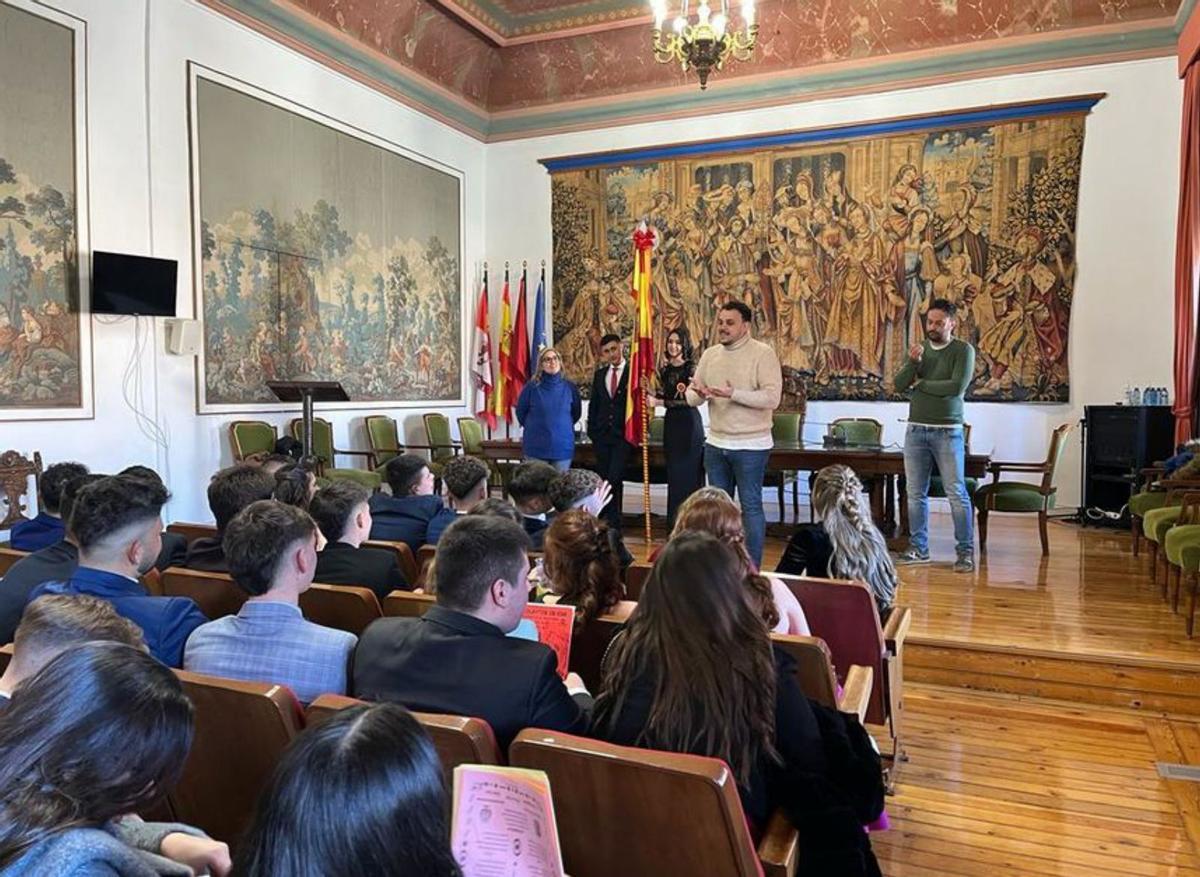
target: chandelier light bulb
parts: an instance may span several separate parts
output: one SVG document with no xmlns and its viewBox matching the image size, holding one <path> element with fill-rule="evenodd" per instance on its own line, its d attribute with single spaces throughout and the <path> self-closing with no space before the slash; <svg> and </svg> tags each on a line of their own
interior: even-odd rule
<svg viewBox="0 0 1200 877">
<path fill-rule="evenodd" d="M 674 20 L 673 26 L 674 30 L 677 34 L 682 34 L 687 22 L 682 16 L 677 16 Z"/>
<path fill-rule="evenodd" d="M 718 39 L 724 35 L 726 29 L 727 23 L 726 15 L 723 13 L 717 13 L 712 19 L 712 27 Z"/>
<path fill-rule="evenodd" d="M 707 0 L 701 0 L 697 8 L 697 13 L 698 23 L 702 26 L 710 23 L 711 11 Z"/>
</svg>

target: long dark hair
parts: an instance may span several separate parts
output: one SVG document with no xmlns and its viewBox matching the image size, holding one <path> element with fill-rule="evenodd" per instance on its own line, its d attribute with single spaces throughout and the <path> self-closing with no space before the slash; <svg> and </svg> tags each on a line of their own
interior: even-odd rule
<svg viewBox="0 0 1200 877">
<path fill-rule="evenodd" d="M 564 604 L 577 607 L 575 626 L 577 630 L 591 620 L 609 611 L 622 599 L 624 592 L 620 566 L 606 524 L 583 509 L 573 509 L 556 515 L 544 534 L 545 572 Z"/>
<path fill-rule="evenodd" d="M 693 346 L 688 329 L 684 326 L 679 326 L 668 331 L 664 338 L 663 351 L 663 358 L 664 364 L 669 364 L 670 358 L 666 348 L 666 343 L 672 334 L 678 335 L 680 341 L 682 358 L 685 364 L 694 362 L 694 351 Z"/>
<path fill-rule="evenodd" d="M 239 847 L 232 872 L 240 877 L 272 877 L 284 874 L 300 877 L 333 874 L 346 877 L 457 877 L 461 874 L 450 850 L 446 791 L 441 764 L 429 736 L 407 710 L 396 704 L 383 703 L 346 709 L 300 735 L 281 759 L 259 801 L 253 825 Z"/>
<path fill-rule="evenodd" d="M 635 682 L 649 669 L 656 674 L 653 704 L 638 745 L 723 758 L 744 788 L 758 759 L 778 760 L 775 739 L 776 674 L 768 631 L 745 586 L 742 564 L 735 551 L 708 533 L 686 532 L 673 537 L 659 557 L 640 596 L 638 608 L 613 646 L 595 709 L 595 725 L 601 732 L 616 726 Z"/>
<path fill-rule="evenodd" d="M 275 474 L 275 485 L 271 498 L 288 505 L 308 510 L 312 495 L 312 470 L 298 462 L 281 467 Z"/>
<path fill-rule="evenodd" d="M 0 715 L 0 870 L 14 861 L 35 844 L 75 827 L 98 827 L 119 815 L 137 812 L 158 800 L 177 781 L 192 741 L 193 709 L 175 673 L 141 650 L 121 643 L 94 642 L 67 649 L 16 688 L 10 705 Z"/>
</svg>

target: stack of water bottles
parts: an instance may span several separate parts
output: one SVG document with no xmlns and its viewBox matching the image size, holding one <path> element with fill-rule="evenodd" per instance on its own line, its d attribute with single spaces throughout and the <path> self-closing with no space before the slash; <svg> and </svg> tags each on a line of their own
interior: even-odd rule
<svg viewBox="0 0 1200 877">
<path fill-rule="evenodd" d="M 1132 406 L 1165 406 L 1170 404 L 1168 388 L 1164 387 L 1148 387 L 1143 392 L 1142 388 L 1125 386 L 1125 404 Z"/>
</svg>

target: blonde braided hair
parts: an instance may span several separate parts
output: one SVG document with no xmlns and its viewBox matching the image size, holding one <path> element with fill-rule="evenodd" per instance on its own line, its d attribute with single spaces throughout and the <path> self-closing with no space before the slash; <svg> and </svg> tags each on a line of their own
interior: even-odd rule
<svg viewBox="0 0 1200 877">
<path fill-rule="evenodd" d="M 893 603 L 898 577 L 883 536 L 873 523 L 869 511 L 862 506 L 863 485 L 853 470 L 844 465 L 832 465 L 818 471 L 812 487 L 811 501 L 814 510 L 822 522 L 833 548 L 829 572 L 831 576 L 863 581 L 870 587 L 878 603 L 885 608 Z"/>
</svg>

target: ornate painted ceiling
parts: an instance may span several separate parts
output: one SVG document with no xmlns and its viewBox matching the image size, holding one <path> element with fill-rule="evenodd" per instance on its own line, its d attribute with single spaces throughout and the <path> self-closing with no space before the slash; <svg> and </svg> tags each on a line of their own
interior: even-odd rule
<svg viewBox="0 0 1200 877">
<path fill-rule="evenodd" d="M 987 74 L 1171 54 L 1194 0 L 1101 0 L 758 0 L 759 44 L 753 61 L 735 64 L 714 75 L 708 90 L 701 93 L 693 76 L 654 61 L 649 48 L 650 18 L 647 3 L 617 0 L 201 0 L 215 8 L 327 64 L 484 139 L 497 140 L 562 130 L 912 85 Z"/>
</svg>

